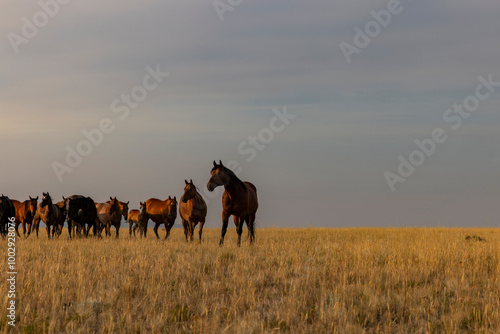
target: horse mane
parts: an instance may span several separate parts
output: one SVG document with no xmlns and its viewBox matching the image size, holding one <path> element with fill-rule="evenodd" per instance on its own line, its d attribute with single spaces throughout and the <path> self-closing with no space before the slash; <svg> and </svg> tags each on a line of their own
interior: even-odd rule
<svg viewBox="0 0 500 334">
<path fill-rule="evenodd" d="M 221 164 L 221 163 L 217 165 L 216 166 L 214 161 L 214 166 L 211 170 L 211 172 L 212 172 L 221 167 L 222 167 L 224 171 L 228 173 L 233 180 L 239 185 L 245 188 L 246 188 L 246 186 L 243 181 L 238 178 L 234 173 L 234 172 Z"/>
<path fill-rule="evenodd" d="M 234 173 L 233 171 L 224 166 L 224 169 L 236 183 L 246 189 L 246 186 L 243 181 L 238 178 Z"/>
</svg>

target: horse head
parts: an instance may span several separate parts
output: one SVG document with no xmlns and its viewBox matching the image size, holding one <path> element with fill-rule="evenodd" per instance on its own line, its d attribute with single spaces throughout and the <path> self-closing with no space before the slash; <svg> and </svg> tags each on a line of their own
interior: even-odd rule
<svg viewBox="0 0 500 334">
<path fill-rule="evenodd" d="M 225 186 L 229 184 L 230 180 L 230 174 L 228 173 L 228 169 L 223 165 L 221 161 L 220 160 L 218 165 L 214 160 L 213 165 L 213 167 L 211 171 L 211 177 L 208 183 L 207 184 L 207 189 L 211 192 L 216 188 L 220 186 Z"/>
</svg>

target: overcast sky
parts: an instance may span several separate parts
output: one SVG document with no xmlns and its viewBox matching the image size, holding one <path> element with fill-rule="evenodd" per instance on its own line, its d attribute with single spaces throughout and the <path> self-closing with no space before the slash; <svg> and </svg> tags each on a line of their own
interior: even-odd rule
<svg viewBox="0 0 500 334">
<path fill-rule="evenodd" d="M 442 118 L 452 105 L 474 100 L 480 76 L 500 83 L 500 3 L 495 0 L 402 0 L 397 7 L 393 1 L 301 1 L 295 0 L 243 1 L 234 8 L 225 1 L 146 1 L 110 0 L 103 2 L 73 0 L 58 7 L 46 6 L 52 15 L 43 14 L 41 5 L 35 1 L 3 0 L 0 4 L 0 153 L 0 192 L 20 200 L 49 191 L 58 201 L 62 195 L 85 194 L 100 202 L 113 195 L 137 208 L 140 200 L 182 195 L 185 179 L 192 179 L 204 195 L 213 160 L 236 161 L 241 169 L 237 175 L 257 185 L 260 206 L 257 217 L 258 227 L 425 226 L 499 226 L 500 209 L 500 87 L 479 89 L 482 94 L 491 92 L 456 129 Z M 404 182 L 395 183 L 392 192 L 384 174 L 398 175 L 399 155 L 406 159 L 418 148 L 414 141 L 428 139 L 436 128 L 443 129 L 447 141 L 435 144 L 435 149 Z M 76 150 L 86 138 L 82 132 L 99 128 L 102 119 L 112 121 L 112 128 L 78 165 L 58 177 L 53 166 L 66 165 L 67 146 Z M 370 40 L 351 54 L 349 63 L 340 45 L 356 47 L 356 33 L 376 18 L 370 13 L 388 9 L 393 9 L 389 24 L 371 24 Z M 121 101 L 122 95 L 139 94 L 149 72 L 156 69 L 170 74 L 160 78 L 157 88 L 152 77 L 147 77 L 148 95 L 131 108 Z M 249 136 L 269 135 L 270 123 L 280 128 L 251 161 Z M 220 227 L 221 191 L 208 202 L 207 227 Z M 284 126 L 274 120 L 276 110 L 296 116 Z"/>
</svg>

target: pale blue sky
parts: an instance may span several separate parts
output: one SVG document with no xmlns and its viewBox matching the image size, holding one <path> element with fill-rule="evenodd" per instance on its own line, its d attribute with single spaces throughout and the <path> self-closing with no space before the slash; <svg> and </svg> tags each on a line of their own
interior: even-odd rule
<svg viewBox="0 0 500 334">
<path fill-rule="evenodd" d="M 33 1 L 6 0 L 0 3 L 0 86 L 1 192 L 19 200 L 48 191 L 58 199 L 61 195 L 86 194 L 101 202 L 111 195 L 132 202 L 131 208 L 137 208 L 140 201 L 152 197 L 181 196 L 185 179 L 191 179 L 204 191 L 213 160 L 238 161 L 242 166 L 241 178 L 257 185 L 261 206 L 256 218 L 260 227 L 281 226 L 499 226 L 500 172 L 500 90 L 487 99 L 455 132 L 442 119 L 446 110 L 475 92 L 479 76 L 492 75 L 494 81 L 500 81 L 499 61 L 500 57 L 500 2 L 488 0 L 401 1 L 402 11 L 347 64 L 339 43 L 353 44 L 356 26 L 363 28 L 373 18 L 369 13 L 387 8 L 389 1 L 244 1 L 220 21 L 212 1 L 107 1 L 103 3 L 71 0 L 16 53 L 9 41 L 9 33 L 22 34 L 23 16 L 31 21 L 41 7 Z M 416 147 L 413 141 L 428 138 L 435 127 L 444 128 L 449 138 L 392 193 L 384 177 L 384 171 L 397 172 L 399 154 L 407 157 Z M 116 128 L 60 183 L 51 165 L 55 160 L 64 163 L 67 145 L 74 148 L 83 139 L 82 130 L 95 128 L 104 117 L 112 120 Z M 171 74 L 123 121 L 110 109 L 113 101 L 143 82 L 147 66 L 157 67 Z M 249 163 L 237 148 L 250 135 L 256 135 L 273 119 L 273 108 L 284 109 L 297 117 Z M 221 194 L 209 201 L 207 227 L 220 227 Z"/>
</svg>

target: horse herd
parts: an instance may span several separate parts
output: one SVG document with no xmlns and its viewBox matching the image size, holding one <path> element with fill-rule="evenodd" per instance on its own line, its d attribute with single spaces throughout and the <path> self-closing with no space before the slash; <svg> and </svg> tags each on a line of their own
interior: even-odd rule
<svg viewBox="0 0 500 334">
<path fill-rule="evenodd" d="M 160 225 L 164 224 L 166 232 L 165 240 L 168 238 L 177 216 L 177 206 L 184 230 L 186 241 L 193 240 L 194 228 L 199 222 L 199 240 L 201 241 L 203 228 L 207 212 L 207 205 L 192 181 L 185 180 L 184 193 L 177 202 L 176 196 L 163 200 L 152 198 L 140 203 L 140 209 L 129 210 L 128 203 L 120 201 L 115 197 L 104 203 L 95 203 L 92 198 L 79 195 L 64 197 L 56 204 L 48 192 L 42 194 L 41 201 L 38 205 L 38 196 L 22 202 L 10 199 L 2 194 L 0 198 L 0 233 L 4 239 L 9 229 L 9 218 L 15 217 L 15 233 L 20 237 L 18 228 L 21 224 L 23 228 L 23 236 L 28 237 L 33 229 L 38 236 L 40 220 L 45 223 L 49 239 L 60 236 L 63 230 L 64 222 L 67 222 L 68 232 L 71 239 L 77 237 L 88 237 L 91 230 L 94 237 L 101 237 L 104 229 L 106 236 L 111 236 L 111 226 L 115 227 L 118 239 L 122 216 L 129 224 L 129 235 L 135 237 L 137 229 L 141 238 L 147 236 L 147 224 L 150 219 L 155 223 L 154 232 L 157 238 Z M 235 223 L 238 236 L 238 246 L 240 246 L 243 223 L 247 224 L 251 244 L 255 241 L 255 215 L 258 207 L 257 192 L 255 186 L 251 183 L 242 181 L 229 169 L 223 165 L 220 160 L 218 165 L 214 160 L 210 179 L 207 184 L 207 189 L 212 192 L 216 187 L 224 186 L 225 190 L 222 197 L 222 227 L 219 245 L 223 244 L 230 216 L 232 215 Z"/>
</svg>

